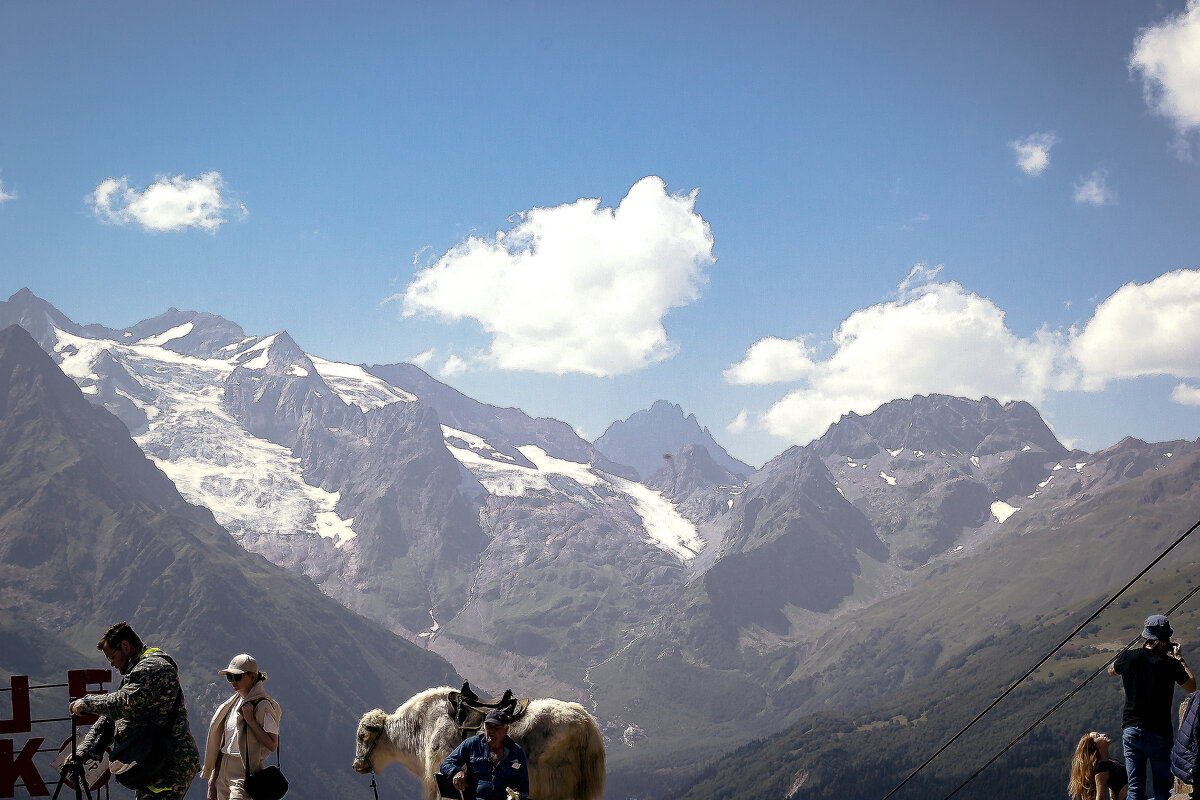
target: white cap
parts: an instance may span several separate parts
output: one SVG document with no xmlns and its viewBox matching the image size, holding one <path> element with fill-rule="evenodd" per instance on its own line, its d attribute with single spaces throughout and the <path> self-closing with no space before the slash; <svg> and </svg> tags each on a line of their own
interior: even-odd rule
<svg viewBox="0 0 1200 800">
<path fill-rule="evenodd" d="M 236 674 L 255 673 L 259 672 L 256 660 L 250 654 L 241 654 L 234 657 L 227 668 L 219 671 L 221 675 Z"/>
</svg>

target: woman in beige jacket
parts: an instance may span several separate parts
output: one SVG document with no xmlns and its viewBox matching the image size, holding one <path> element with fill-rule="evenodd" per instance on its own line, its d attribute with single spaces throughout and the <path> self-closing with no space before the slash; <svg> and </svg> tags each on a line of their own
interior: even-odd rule
<svg viewBox="0 0 1200 800">
<path fill-rule="evenodd" d="M 267 694 L 263 685 L 268 676 L 259 670 L 256 660 L 247 653 L 233 657 L 228 667 L 220 671 L 231 683 L 236 693 L 217 709 L 210 724 L 201 777 L 208 780 L 208 800 L 248 800 L 243 784 L 247 771 L 251 774 L 262 769 L 265 758 L 278 749 L 281 712 L 279 704 Z"/>
</svg>

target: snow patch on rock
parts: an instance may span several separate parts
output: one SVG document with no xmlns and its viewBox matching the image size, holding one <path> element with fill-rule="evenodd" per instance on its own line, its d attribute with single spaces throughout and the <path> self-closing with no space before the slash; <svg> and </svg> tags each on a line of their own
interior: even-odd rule
<svg viewBox="0 0 1200 800">
<path fill-rule="evenodd" d="M 996 501 L 992 503 L 990 508 L 992 516 L 1000 523 L 1004 522 L 1015 513 L 1021 510 L 1020 507 L 1014 507 L 1007 503 L 1002 501 Z"/>
</svg>

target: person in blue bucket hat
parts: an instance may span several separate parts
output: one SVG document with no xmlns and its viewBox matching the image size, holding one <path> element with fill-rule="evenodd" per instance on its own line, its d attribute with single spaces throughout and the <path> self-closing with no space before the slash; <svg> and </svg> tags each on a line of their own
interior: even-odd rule
<svg viewBox="0 0 1200 800">
<path fill-rule="evenodd" d="M 1172 717 L 1174 686 L 1181 685 L 1187 693 L 1195 692 L 1197 685 L 1195 677 L 1183 658 L 1179 644 L 1170 640 L 1173 632 L 1167 616 L 1156 614 L 1147 618 L 1144 624 L 1141 647 L 1123 651 L 1109 668 L 1109 675 L 1122 677 L 1125 700 L 1122 721 L 1122 743 L 1128 776 L 1128 800 L 1148 800 L 1146 767 L 1149 762 L 1155 800 L 1168 800 L 1174 782 L 1170 767 L 1170 753 L 1174 736 Z"/>
</svg>

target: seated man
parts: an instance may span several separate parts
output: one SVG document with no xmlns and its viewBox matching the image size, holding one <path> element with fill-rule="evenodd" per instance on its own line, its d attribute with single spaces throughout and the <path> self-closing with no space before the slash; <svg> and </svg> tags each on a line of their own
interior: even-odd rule
<svg viewBox="0 0 1200 800">
<path fill-rule="evenodd" d="M 522 748 L 507 735 L 510 720 L 506 712 L 496 709 L 489 712 L 485 718 L 483 732 L 464 741 L 440 764 L 439 773 L 451 778 L 455 790 L 465 793 L 470 787 L 478 800 L 506 800 L 506 789 L 512 789 L 524 797 L 529 792 L 529 779 L 526 759 Z"/>
</svg>

